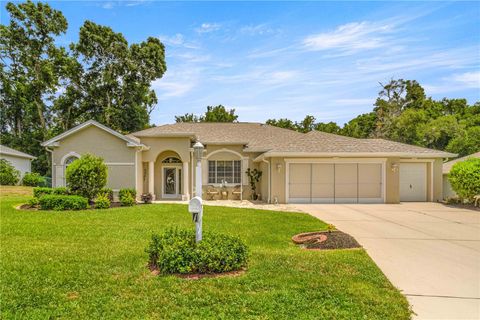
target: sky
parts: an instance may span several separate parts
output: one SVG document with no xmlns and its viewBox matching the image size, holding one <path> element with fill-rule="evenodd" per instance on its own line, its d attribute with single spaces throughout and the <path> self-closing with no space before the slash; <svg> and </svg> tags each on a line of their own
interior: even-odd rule
<svg viewBox="0 0 480 320">
<path fill-rule="evenodd" d="M 158 98 L 158 104 L 151 115 L 151 123 L 161 124 L 174 122 L 174 116 L 189 113 L 202 114 L 207 106 L 220 104 L 235 109 L 240 121 L 262 122 L 271 118 L 288 118 L 299 122 L 307 113 L 322 122 L 335 121 L 341 125 L 360 114 L 371 112 L 381 84 L 399 78 L 417 80 L 433 98 L 465 98 L 472 104 L 480 100 L 480 2 L 231 2 L 93 1 L 48 1 L 51 6 L 62 11 L 69 23 L 69 31 L 58 39 L 58 43 L 65 46 L 78 39 L 78 30 L 86 19 L 109 27 L 123 34 L 130 43 L 139 43 L 150 36 L 160 38 L 166 47 L 167 72 L 152 84 Z M 6 19 L 5 4 L 1 1 L 0 20 L 3 24 Z"/>
</svg>

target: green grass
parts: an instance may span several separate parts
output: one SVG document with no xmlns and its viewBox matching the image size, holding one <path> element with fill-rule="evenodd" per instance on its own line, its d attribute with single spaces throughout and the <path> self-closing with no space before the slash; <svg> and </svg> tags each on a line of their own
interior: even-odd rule
<svg viewBox="0 0 480 320">
<path fill-rule="evenodd" d="M 407 319 L 411 316 L 407 301 L 389 282 L 363 250 L 315 251 L 300 250 L 289 239 L 296 233 L 325 229 L 325 224 L 305 214 L 216 207 L 205 207 L 204 229 L 238 235 L 246 241 L 251 253 L 248 271 L 243 275 L 234 277 L 205 278 L 198 280 L 181 279 L 174 276 L 153 276 L 146 267 L 147 256 L 144 251 L 152 232 L 158 232 L 170 226 L 195 228 L 185 206 L 165 204 L 137 206 L 130 208 L 70 212 L 18 211 L 13 207 L 26 201 L 25 192 L 6 192 L 1 193 L 1 244 L 0 249 L 1 319 L 43 319 L 52 318 L 75 319 L 143 319 L 147 318 L 166 319 L 360 319 Z"/>
</svg>

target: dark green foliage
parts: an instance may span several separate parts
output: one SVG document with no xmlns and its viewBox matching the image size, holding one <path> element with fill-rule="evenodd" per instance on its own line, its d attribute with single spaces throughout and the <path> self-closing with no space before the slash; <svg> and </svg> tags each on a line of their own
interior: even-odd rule
<svg viewBox="0 0 480 320">
<path fill-rule="evenodd" d="M 108 169 L 102 158 L 90 154 L 86 154 L 73 162 L 67 167 L 66 176 L 67 184 L 72 193 L 82 196 L 92 201 L 105 186 L 107 181 Z"/>
<path fill-rule="evenodd" d="M 45 182 L 45 178 L 43 177 L 38 173 L 26 173 L 23 178 L 22 180 L 22 184 L 25 186 L 29 186 L 36 187 L 41 185 Z"/>
<path fill-rule="evenodd" d="M 78 36 L 78 42 L 72 44 L 67 48 L 60 45 L 68 26 L 67 20 L 61 12 L 42 1 L 27 1 L 22 3 L 10 2 L 6 4 L 6 13 L 0 19 L 0 99 L 2 103 L 0 110 L 0 132 L 2 144 L 36 156 L 32 163 L 32 170 L 45 175 L 50 173 L 49 155 L 40 143 L 88 119 L 95 119 L 121 132 L 129 132 L 143 129 L 148 126 L 150 114 L 157 103 L 156 93 L 151 87 L 152 82 L 161 78 L 166 70 L 164 46 L 157 37 L 150 37 L 139 43 L 129 44 L 121 33 L 116 33 L 110 28 L 87 21 L 81 26 Z"/>
<path fill-rule="evenodd" d="M 165 274 L 178 273 L 182 274 L 197 273 L 219 273 L 239 270 L 247 266 L 248 256 L 248 250 L 246 245 L 240 238 L 223 234 L 207 232 L 203 234 L 203 239 L 198 243 L 195 242 L 195 234 L 194 230 L 176 229 L 171 228 L 159 235 L 153 234 L 150 244 L 146 250 L 149 255 L 149 262 L 150 266 L 159 268 L 160 272 Z"/>
<path fill-rule="evenodd" d="M 459 162 L 453 165 L 448 176 L 452 189 L 456 192 L 458 196 L 469 201 L 472 201 L 474 196 L 480 195 L 480 158 L 471 158 L 464 161 Z"/>
<path fill-rule="evenodd" d="M 113 202 L 114 198 L 113 197 L 113 190 L 109 188 L 104 188 L 100 190 L 97 195 L 97 198 L 101 196 L 103 196 L 107 197 L 110 202 Z"/>
<path fill-rule="evenodd" d="M 110 207 L 111 202 L 107 196 L 103 194 L 101 195 L 99 195 L 95 200 L 95 208 L 100 209 L 106 209 Z"/>
<path fill-rule="evenodd" d="M 54 188 L 46 187 L 36 187 L 34 188 L 33 189 L 33 193 L 34 197 L 39 198 L 43 196 L 44 195 L 51 195 L 49 194 L 56 195 L 69 195 L 70 193 L 68 189 L 69 188 L 63 187 Z"/>
<path fill-rule="evenodd" d="M 20 175 L 19 171 L 15 169 L 15 167 L 8 161 L 4 159 L 0 159 L 0 185 L 15 185 L 19 182 Z"/>
<path fill-rule="evenodd" d="M 41 210 L 56 210 L 60 211 L 65 210 L 80 210 L 88 208 L 88 199 L 84 197 L 73 195 L 44 195 L 39 198 L 39 205 Z"/>
<path fill-rule="evenodd" d="M 239 116 L 235 114 L 235 109 L 228 110 L 222 105 L 217 106 L 207 106 L 207 110 L 204 115 L 198 116 L 191 113 L 188 113 L 182 116 L 175 116 L 175 120 L 177 123 L 182 122 L 236 122 Z"/>
</svg>

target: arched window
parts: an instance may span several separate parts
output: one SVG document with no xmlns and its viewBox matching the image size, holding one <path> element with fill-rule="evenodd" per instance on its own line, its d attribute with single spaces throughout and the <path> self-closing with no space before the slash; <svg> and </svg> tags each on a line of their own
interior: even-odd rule
<svg viewBox="0 0 480 320">
<path fill-rule="evenodd" d="M 74 156 L 70 156 L 65 160 L 64 164 L 66 169 L 73 161 L 74 161 L 78 159 L 78 157 Z"/>
<path fill-rule="evenodd" d="M 178 163 L 182 163 L 181 160 L 175 157 L 168 157 L 161 162 L 163 163 L 173 163 L 171 164 Z"/>
</svg>

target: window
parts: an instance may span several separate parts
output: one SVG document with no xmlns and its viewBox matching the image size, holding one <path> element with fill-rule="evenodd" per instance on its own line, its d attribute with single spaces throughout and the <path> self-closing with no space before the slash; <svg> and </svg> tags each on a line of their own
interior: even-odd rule
<svg viewBox="0 0 480 320">
<path fill-rule="evenodd" d="M 78 159 L 76 156 L 71 156 L 67 158 L 64 163 L 65 167 L 65 168 L 69 166 L 72 162 Z"/>
<path fill-rule="evenodd" d="M 164 163 L 181 163 L 180 159 L 179 159 L 175 157 L 169 157 L 165 159 L 161 162 Z"/>
<path fill-rule="evenodd" d="M 241 160 L 225 161 L 221 161 L 217 160 L 215 161 L 208 161 L 208 183 L 217 183 L 219 184 L 223 182 L 228 183 L 241 183 Z"/>
</svg>

